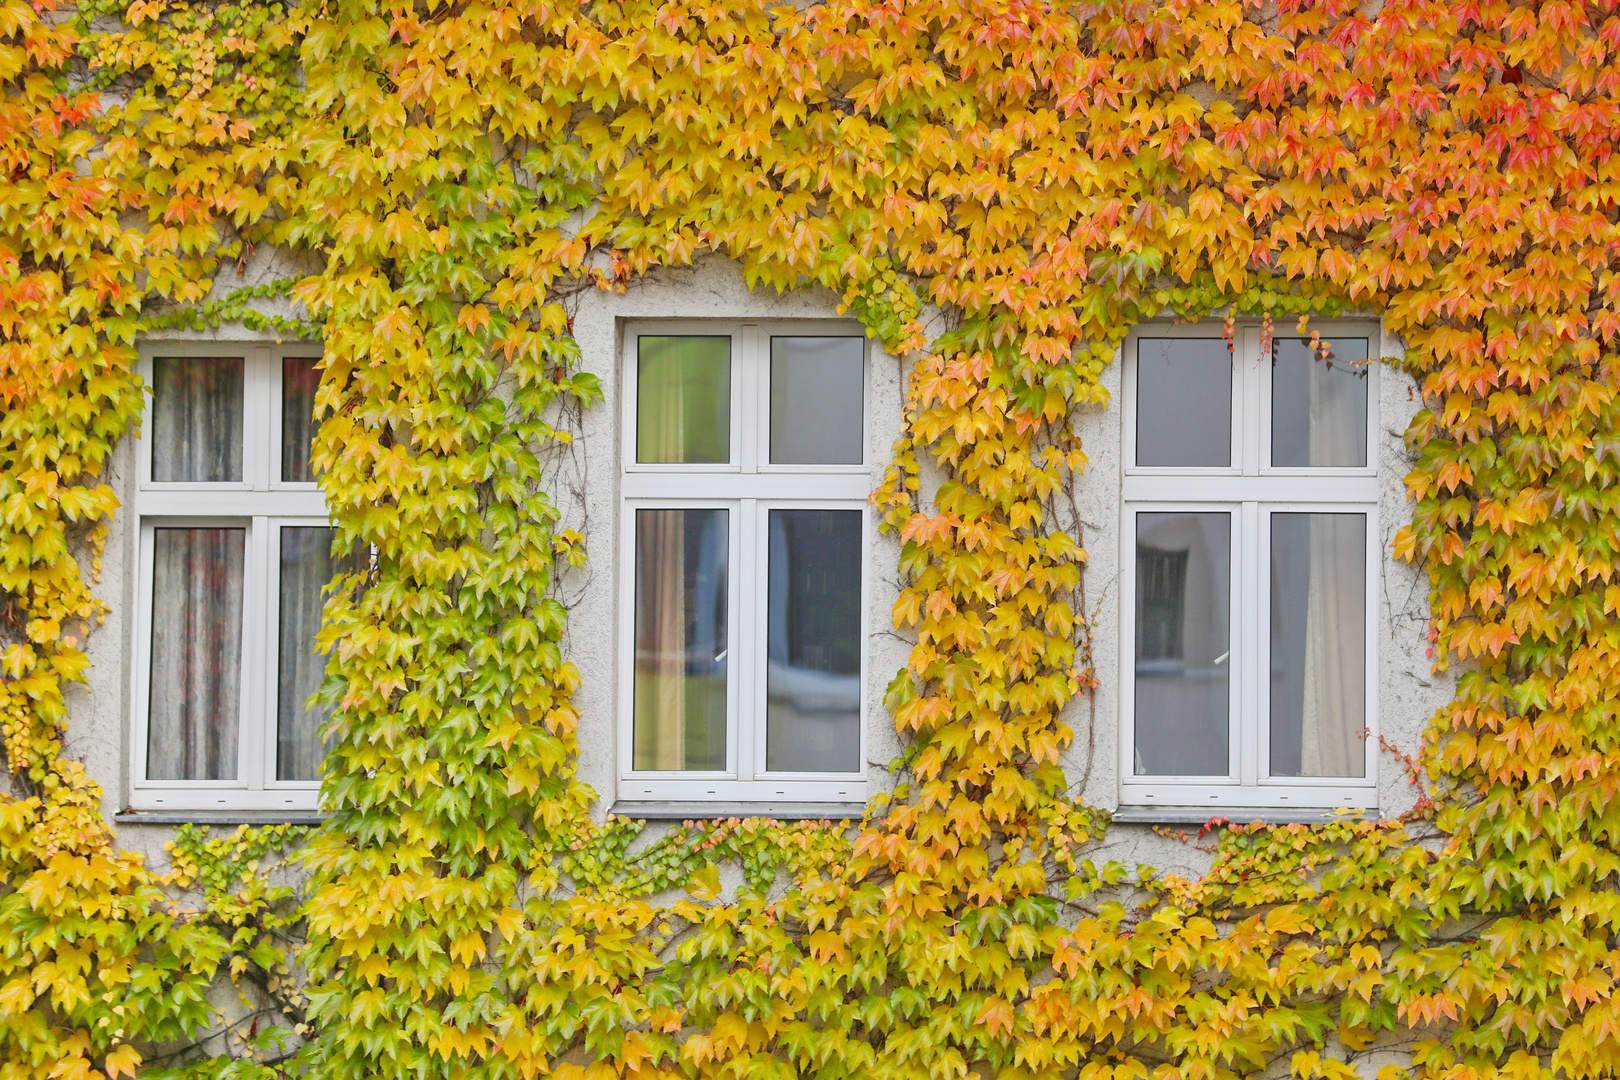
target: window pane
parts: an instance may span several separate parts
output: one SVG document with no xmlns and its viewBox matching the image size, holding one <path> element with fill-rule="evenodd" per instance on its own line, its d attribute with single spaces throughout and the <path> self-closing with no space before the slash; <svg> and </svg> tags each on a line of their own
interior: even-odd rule
<svg viewBox="0 0 1620 1080">
<path fill-rule="evenodd" d="M 242 478 L 243 410 L 243 362 L 242 358 L 158 357 L 153 361 L 152 480 L 156 482 L 240 482 Z"/>
<path fill-rule="evenodd" d="M 1222 338 L 1143 338 L 1138 341 L 1136 416 L 1137 424 L 1137 464 L 1143 466 L 1226 467 L 1231 465 L 1233 359 Z"/>
<path fill-rule="evenodd" d="M 636 529 L 633 763 L 636 770 L 723 770 L 726 764 L 728 511 L 724 509 L 637 510 Z"/>
<path fill-rule="evenodd" d="M 1272 465 L 1278 467 L 1365 467 L 1367 463 L 1368 383 L 1368 343 L 1365 338 L 1332 342 L 1332 355 L 1325 360 L 1314 354 L 1307 339 L 1289 338 L 1275 340 L 1272 385 Z"/>
<path fill-rule="evenodd" d="M 329 707 L 310 708 L 305 704 L 319 688 L 325 675 L 326 657 L 313 651 L 324 601 L 323 591 L 337 573 L 363 569 L 367 560 L 364 548 L 348 558 L 331 555 L 336 530 L 329 527 L 284 527 L 280 530 L 278 630 L 277 743 L 276 777 L 280 780 L 315 780 L 326 748 L 318 732 L 333 710 Z"/>
<path fill-rule="evenodd" d="M 864 459 L 862 437 L 864 410 L 864 339 L 852 337 L 772 337 L 771 345 L 770 398 L 770 461 L 779 464 L 861 464 Z"/>
<path fill-rule="evenodd" d="M 1278 513 L 1271 515 L 1271 646 L 1270 677 L 1271 776 L 1365 776 L 1366 619 L 1366 515 L 1341 513 Z"/>
<path fill-rule="evenodd" d="M 860 767 L 861 545 L 861 512 L 856 510 L 771 510 L 769 517 L 768 651 L 767 674 L 767 770 L 774 772 L 858 772 Z"/>
<path fill-rule="evenodd" d="M 729 462 L 731 381 L 729 336 L 642 336 L 638 340 L 637 431 L 637 461 L 645 463 L 679 463 L 708 464 Z"/>
<path fill-rule="evenodd" d="M 1137 544 L 1134 774 L 1170 776 L 1229 776 L 1229 680 L 1232 667 L 1229 640 L 1231 513 L 1223 512 L 1137 514 Z"/>
<path fill-rule="evenodd" d="M 286 482 L 314 482 L 315 478 L 310 461 L 311 446 L 317 427 L 314 417 L 314 400 L 320 377 L 316 359 L 308 357 L 286 357 L 282 364 L 281 459 L 281 481 Z"/>
<path fill-rule="evenodd" d="M 157 528 L 153 533 L 154 551 L 147 778 L 155 780 L 220 780 L 237 778 L 237 762 L 245 529 L 238 528 Z"/>
</svg>

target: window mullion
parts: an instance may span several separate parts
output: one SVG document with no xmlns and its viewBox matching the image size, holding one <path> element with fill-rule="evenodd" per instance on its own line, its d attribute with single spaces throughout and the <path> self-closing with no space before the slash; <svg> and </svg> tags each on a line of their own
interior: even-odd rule
<svg viewBox="0 0 1620 1080">
<path fill-rule="evenodd" d="M 269 653 L 273 637 L 266 622 L 275 605 L 270 597 L 274 575 L 272 570 L 274 531 L 269 517 L 253 516 L 248 530 L 244 582 L 240 691 L 237 740 L 239 759 L 238 778 L 251 790 L 262 790 L 274 769 L 273 756 L 261 752 L 265 737 L 265 699 L 270 687 L 268 675 L 275 664 Z"/>
<path fill-rule="evenodd" d="M 270 787 L 279 777 L 279 740 L 280 669 L 281 526 L 288 523 L 277 519 L 267 519 L 264 531 L 264 585 L 260 593 L 262 614 L 257 621 L 263 635 L 258 654 L 261 658 L 260 667 L 263 689 L 257 696 L 260 721 L 253 737 L 260 749 L 261 784 Z"/>
<path fill-rule="evenodd" d="M 270 424 L 271 400 L 276 388 L 271 351 L 267 348 L 259 347 L 246 350 L 244 377 L 243 450 L 243 479 L 252 490 L 262 492 L 270 490 L 272 452 L 272 442 L 275 437 Z"/>
<path fill-rule="evenodd" d="M 1243 502 L 1239 507 L 1237 544 L 1238 562 L 1238 617 L 1233 638 L 1233 662 L 1237 697 L 1236 722 L 1233 726 L 1236 774 L 1244 787 L 1257 786 L 1259 776 L 1261 684 L 1265 658 L 1261 628 L 1266 620 L 1260 606 L 1261 597 L 1260 532 L 1263 514 L 1257 502 Z"/>
<path fill-rule="evenodd" d="M 1273 505 L 1261 505 L 1257 520 L 1255 565 L 1257 573 L 1255 588 L 1257 595 L 1258 618 L 1255 630 L 1256 685 L 1257 693 L 1254 704 L 1256 723 L 1256 782 L 1270 779 L 1272 758 L 1271 739 L 1272 691 L 1273 589 L 1272 519 Z"/>
<path fill-rule="evenodd" d="M 768 363 L 768 339 L 760 326 L 744 324 L 733 337 L 736 356 L 734 362 L 733 427 L 735 439 L 734 459 L 744 474 L 756 472 L 760 464 L 768 460 L 765 448 L 768 438 L 768 418 L 769 414 L 768 383 L 765 373 Z"/>
<path fill-rule="evenodd" d="M 766 560 L 760 550 L 764 532 L 759 526 L 760 506 L 757 500 L 745 499 L 736 504 L 733 587 L 731 591 L 732 627 L 729 644 L 731 662 L 728 666 L 731 692 L 728 696 L 728 744 L 734 749 L 730 768 L 740 781 L 752 781 L 756 773 L 760 739 L 757 722 L 762 685 L 755 669 L 760 659 L 756 646 L 761 626 L 759 609 Z"/>
<path fill-rule="evenodd" d="M 1235 383 L 1234 421 L 1238 429 L 1240 470 L 1244 476 L 1258 475 L 1263 464 L 1267 429 L 1263 421 L 1269 414 L 1263 402 L 1263 365 L 1260 361 L 1260 329 L 1248 326 L 1238 334 L 1234 343 L 1237 368 Z"/>
</svg>

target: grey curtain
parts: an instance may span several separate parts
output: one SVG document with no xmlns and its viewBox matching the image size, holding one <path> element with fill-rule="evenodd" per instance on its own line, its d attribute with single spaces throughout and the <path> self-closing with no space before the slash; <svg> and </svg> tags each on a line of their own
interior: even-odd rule
<svg viewBox="0 0 1620 1080">
<path fill-rule="evenodd" d="M 316 780 L 327 747 L 320 734 L 333 709 L 329 706 L 312 707 L 309 700 L 318 690 L 325 676 L 326 657 L 315 651 L 316 635 L 319 630 L 325 589 L 337 573 L 362 569 L 364 554 L 336 557 L 332 552 L 336 530 L 329 527 L 288 526 L 280 529 L 279 574 L 277 723 L 277 778 L 281 780 Z"/>
<path fill-rule="evenodd" d="M 156 482 L 241 482 L 242 477 L 244 363 L 242 358 L 158 357 L 153 361 L 152 452 L 152 480 Z"/>
<path fill-rule="evenodd" d="M 155 528 L 147 776 L 155 780 L 223 780 L 237 777 L 245 538 L 244 528 Z"/>
<path fill-rule="evenodd" d="M 311 464 L 311 445 L 318 426 L 315 416 L 314 403 L 320 379 L 318 360 L 308 357 L 287 357 L 282 360 L 281 477 L 282 482 L 313 482 L 315 477 Z"/>
</svg>

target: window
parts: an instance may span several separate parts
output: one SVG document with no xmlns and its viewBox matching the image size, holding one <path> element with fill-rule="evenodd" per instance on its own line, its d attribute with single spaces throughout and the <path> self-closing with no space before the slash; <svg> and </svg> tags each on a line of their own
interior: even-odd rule
<svg viewBox="0 0 1620 1080">
<path fill-rule="evenodd" d="M 1258 329 L 1239 329 L 1230 348 L 1216 327 L 1142 327 L 1126 341 L 1124 521 L 1126 597 L 1122 805 L 1208 809 L 1372 807 L 1375 803 L 1375 584 L 1377 580 L 1376 369 L 1369 361 L 1376 328 L 1323 323 L 1323 349 L 1299 337 L 1278 337 L 1264 356 Z"/>
<path fill-rule="evenodd" d="M 867 346 L 862 330 L 837 323 L 730 325 L 682 323 L 634 326 L 626 335 L 622 509 L 620 799 L 628 802 L 707 801 L 860 802 L 864 800 L 864 659 L 867 462 Z"/>
<path fill-rule="evenodd" d="M 325 658 L 312 652 L 326 585 L 337 570 L 356 562 L 332 556 L 334 536 L 310 464 L 318 349 L 159 344 L 142 356 L 142 373 L 152 393 L 138 450 L 138 621 L 135 637 L 130 805 L 137 810 L 312 810 L 324 748 L 317 733 L 325 716 L 305 706 L 324 677 Z"/>
</svg>

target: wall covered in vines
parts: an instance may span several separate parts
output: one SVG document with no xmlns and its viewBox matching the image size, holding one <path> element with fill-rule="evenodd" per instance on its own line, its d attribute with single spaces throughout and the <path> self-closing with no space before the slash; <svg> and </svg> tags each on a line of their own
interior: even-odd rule
<svg viewBox="0 0 1620 1080">
<path fill-rule="evenodd" d="M 0 1077 L 203 1076 L 891 1078 L 1158 1077 L 1610 1077 L 1620 1074 L 1616 920 L 1620 801 L 1620 403 L 1620 5 L 1604 2 L 851 0 L 800 8 L 761 1 L 309 0 L 305 3 L 0 0 L 0 718 L 10 789 L 0 800 Z M 1050 510 L 1086 465 L 1067 418 L 1100 400 L 1099 377 L 1132 325 L 1150 316 L 1333 314 L 1375 312 L 1403 342 L 1425 406 L 1412 426 L 1411 519 L 1393 553 L 1428 570 L 1434 661 L 1462 673 L 1419 754 L 1427 795 L 1409 819 L 1225 831 L 1211 872 L 1195 881 L 1090 860 L 1107 818 L 1066 795 L 1067 707 L 1096 687 L 1079 594 L 1086 554 Z M 678 829 L 646 848 L 625 821 L 594 825 L 573 768 L 577 714 L 557 577 L 594 543 L 564 530 L 545 470 L 599 390 L 579 369 L 567 298 L 715 252 L 739 262 L 757 288 L 830 287 L 892 354 L 912 357 L 905 432 L 874 500 L 904 542 L 895 624 L 916 643 L 885 704 L 909 747 L 896 793 L 855 829 L 731 821 Z M 275 328 L 324 341 L 317 466 L 342 535 L 375 546 L 371 570 L 339 580 L 325 616 L 336 716 L 321 828 L 218 835 L 182 829 L 163 873 L 117 847 L 96 786 L 65 750 L 67 687 L 85 678 L 85 638 L 109 612 L 90 588 L 115 505 L 107 463 L 141 410 L 132 346 L 142 331 L 243 321 L 277 294 L 303 314 Z M 266 246 L 307 260 L 311 273 L 230 294 L 214 284 Z M 919 319 L 925 303 L 952 312 L 956 328 L 929 341 Z M 741 866 L 743 886 L 722 892 L 720 866 Z"/>
</svg>

